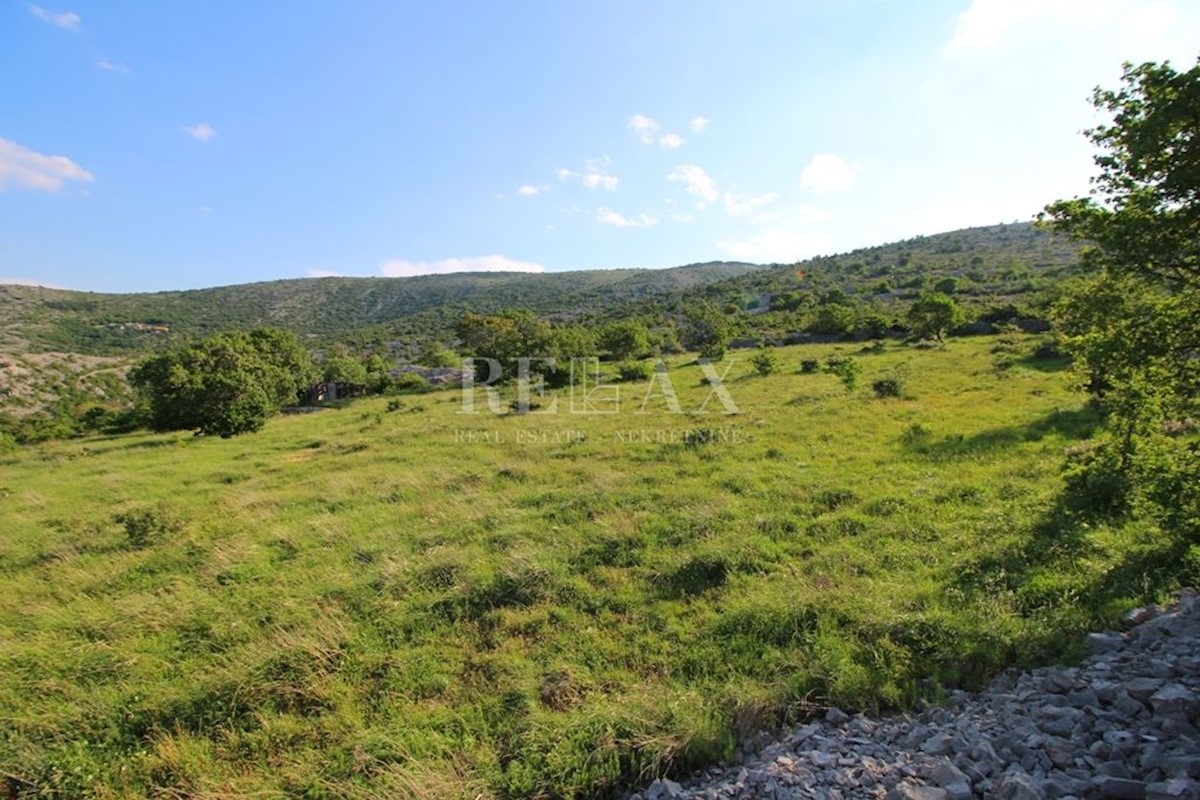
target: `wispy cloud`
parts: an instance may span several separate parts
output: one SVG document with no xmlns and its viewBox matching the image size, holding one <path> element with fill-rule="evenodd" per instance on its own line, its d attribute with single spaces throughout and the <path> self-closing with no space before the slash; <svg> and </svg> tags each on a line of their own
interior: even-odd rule
<svg viewBox="0 0 1200 800">
<path fill-rule="evenodd" d="M 672 133 L 668 133 L 658 138 L 658 142 L 660 146 L 666 149 L 677 149 L 682 146 L 684 142 L 683 138 L 676 134 Z"/>
<path fill-rule="evenodd" d="M 660 127 L 654 119 L 644 115 L 636 114 L 628 119 L 628 126 L 644 144 L 654 144 Z"/>
<path fill-rule="evenodd" d="M 182 130 L 190 136 L 200 141 L 205 142 L 209 141 L 217 136 L 215 129 L 209 123 L 199 123 L 195 124 L 182 126 Z"/>
<path fill-rule="evenodd" d="M 308 278 L 313 278 L 344 277 L 343 273 L 317 268 L 309 268 L 306 272 Z"/>
<path fill-rule="evenodd" d="M 757 195 L 750 195 L 727 191 L 722 194 L 722 199 L 727 215 L 734 217 L 745 217 L 774 202 L 778 199 L 778 194 L 768 193 Z"/>
<path fill-rule="evenodd" d="M 700 134 L 705 132 L 710 123 L 709 119 L 703 116 L 696 116 L 689 121 L 689 127 L 693 133 Z"/>
<path fill-rule="evenodd" d="M 129 74 L 131 71 L 127 66 L 111 61 L 104 57 L 99 57 L 95 65 L 101 70 L 125 74 Z"/>
<path fill-rule="evenodd" d="M 824 192 L 848 189 L 853 185 L 857 174 L 861 169 L 861 165 L 848 161 L 837 155 L 830 153 L 819 153 L 813 157 L 801 172 L 800 181 L 802 187 L 819 194 Z"/>
<path fill-rule="evenodd" d="M 421 275 L 444 274 L 462 272 L 523 272 L 540 273 L 546 271 L 543 265 L 511 259 L 501 255 L 486 255 L 474 257 L 451 258 L 428 262 L 421 262 L 398 259 L 393 259 L 382 262 L 379 267 L 380 274 L 386 277 L 407 277 Z"/>
<path fill-rule="evenodd" d="M 644 213 L 635 218 L 625 216 L 611 209 L 602 207 L 597 209 L 597 214 L 596 218 L 599 223 L 617 227 L 632 228 L 646 228 L 656 226 L 659 220 L 654 216 Z"/>
<path fill-rule="evenodd" d="M 34 286 L 55 289 L 65 289 L 66 287 L 42 281 L 38 279 L 33 279 L 17 277 L 6 277 L 0 276 L 0 285 Z"/>
<path fill-rule="evenodd" d="M 517 196 L 530 197 L 540 194 L 548 188 L 544 186 L 537 186 L 530 184 L 524 184 L 517 189 L 516 192 Z"/>
<path fill-rule="evenodd" d="M 735 258 L 748 261 L 783 263 L 791 263 L 824 252 L 829 252 L 833 247 L 833 239 L 825 234 L 813 233 L 805 233 L 779 228 L 759 232 L 743 238 L 724 240 L 717 243 L 718 249 Z"/>
<path fill-rule="evenodd" d="M 608 191 L 616 191 L 619 187 L 619 178 L 613 175 L 597 173 L 588 173 L 583 176 L 582 183 L 586 188 L 593 189 L 602 188 Z"/>
<path fill-rule="evenodd" d="M 615 191 L 619 188 L 620 180 L 616 175 L 611 174 L 612 159 L 605 156 L 586 160 L 583 171 L 578 171 L 566 168 L 559 168 L 554 172 L 559 181 L 566 182 L 578 179 L 585 188 L 592 189 L 603 189 L 607 191 Z"/>
<path fill-rule="evenodd" d="M 36 5 L 29 5 L 30 14 L 41 20 L 57 27 L 74 31 L 81 30 L 81 18 L 77 13 L 69 11 L 63 12 L 53 12 Z"/>
<path fill-rule="evenodd" d="M 1034 23 L 1065 31 L 1077 31 L 1080 26 L 1117 22 L 1127 28 L 1134 28 L 1146 22 L 1161 35 L 1163 22 L 1171 19 L 1170 7 L 1162 4 L 1132 3 L 1120 0 L 972 0 L 971 5 L 958 16 L 953 36 L 945 47 L 945 53 L 952 55 L 995 47 L 1015 29 L 1023 27 L 1032 27 Z"/>
<path fill-rule="evenodd" d="M 56 192 L 68 181 L 90 183 L 95 181 L 92 174 L 70 159 L 64 156 L 48 156 L 29 149 L 13 141 L 0 138 L 0 190 L 8 188 L 40 190 Z"/>
<path fill-rule="evenodd" d="M 718 199 L 719 194 L 714 181 L 700 166 L 692 164 L 684 164 L 676 167 L 667 177 L 668 181 L 683 183 L 687 192 L 700 197 L 704 204 L 713 202 Z"/>
</svg>

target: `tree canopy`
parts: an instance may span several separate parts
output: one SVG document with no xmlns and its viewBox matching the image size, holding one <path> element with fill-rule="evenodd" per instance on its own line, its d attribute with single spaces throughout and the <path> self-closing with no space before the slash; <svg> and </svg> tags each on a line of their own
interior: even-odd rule
<svg viewBox="0 0 1200 800">
<path fill-rule="evenodd" d="M 946 294 L 938 292 L 928 292 L 921 295 L 910 308 L 906 318 L 913 334 L 920 338 L 932 337 L 940 342 L 948 331 L 961 325 L 966 317 L 963 310 L 953 298 Z"/>
<path fill-rule="evenodd" d="M 259 430 L 266 420 L 286 404 L 295 402 L 300 392 L 310 385 L 317 374 L 311 358 L 294 334 L 274 329 L 262 329 L 249 332 L 223 332 L 146 359 L 130 372 L 130 382 L 139 393 L 147 409 L 149 425 L 157 431 L 194 430 L 199 433 L 224 437 Z"/>
<path fill-rule="evenodd" d="M 1181 74 L 1167 62 L 1125 66 L 1119 90 L 1095 89 L 1092 100 L 1096 108 L 1111 115 L 1111 122 L 1085 132 L 1100 151 L 1094 158 L 1099 169 L 1090 197 L 1058 201 L 1047 206 L 1041 220 L 1055 229 L 1092 243 L 1084 258 L 1095 270 L 1094 277 L 1066 296 L 1056 309 L 1056 321 L 1086 385 L 1109 415 L 1112 436 L 1070 478 L 1070 483 L 1091 506 L 1111 510 L 1145 510 L 1164 522 L 1164 527 L 1193 541 L 1200 540 L 1200 500 L 1193 489 L 1200 484 L 1200 444 L 1187 431 L 1200 411 L 1200 179 L 1200 64 Z"/>
</svg>

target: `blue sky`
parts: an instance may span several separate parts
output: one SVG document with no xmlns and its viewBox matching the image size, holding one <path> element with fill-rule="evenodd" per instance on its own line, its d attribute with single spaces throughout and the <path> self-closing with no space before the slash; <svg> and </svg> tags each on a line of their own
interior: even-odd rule
<svg viewBox="0 0 1200 800">
<path fill-rule="evenodd" d="M 1095 84 L 1116 85 L 1122 60 L 1164 60 L 1190 68 L 1200 51 L 1200 4 L 1183 0 L 941 0 L 569 2 L 100 2 L 93 0 L 0 1 L 0 279 L 99 291 L 142 291 L 323 275 L 402 275 L 468 269 L 548 270 L 670 266 L 706 260 L 785 261 L 978 224 L 1030 219 L 1046 201 L 1086 192 L 1092 153 L 1079 131 L 1098 121 L 1086 99 Z"/>
</svg>

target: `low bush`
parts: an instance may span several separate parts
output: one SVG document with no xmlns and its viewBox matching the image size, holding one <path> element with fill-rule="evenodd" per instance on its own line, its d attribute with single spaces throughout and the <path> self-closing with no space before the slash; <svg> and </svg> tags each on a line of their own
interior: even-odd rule
<svg viewBox="0 0 1200 800">
<path fill-rule="evenodd" d="M 181 531 L 184 526 L 183 520 L 173 511 L 163 504 L 155 506 L 135 508 L 114 515 L 113 520 L 124 527 L 128 544 L 135 548 L 142 548 L 165 540 Z"/>
<path fill-rule="evenodd" d="M 904 388 L 902 378 L 893 377 L 878 379 L 872 383 L 872 390 L 877 398 L 885 398 L 900 397 L 903 393 Z"/>
<path fill-rule="evenodd" d="M 777 357 L 771 350 L 761 350 L 751 359 L 751 363 L 759 374 L 763 376 L 769 375 L 777 371 L 779 367 L 779 362 Z"/>
<path fill-rule="evenodd" d="M 621 381 L 628 382 L 636 382 L 649 380 L 653 377 L 654 371 L 654 364 L 646 361 L 633 361 L 629 362 L 623 362 L 617 365 L 618 375 Z"/>
</svg>

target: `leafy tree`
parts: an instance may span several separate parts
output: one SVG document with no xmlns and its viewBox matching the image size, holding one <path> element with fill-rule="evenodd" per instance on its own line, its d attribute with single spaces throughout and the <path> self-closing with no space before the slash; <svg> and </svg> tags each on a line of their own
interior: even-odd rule
<svg viewBox="0 0 1200 800">
<path fill-rule="evenodd" d="M 1166 435 L 1169 428 L 1200 413 L 1200 201 L 1200 64 L 1180 74 L 1167 62 L 1125 66 L 1119 90 L 1096 89 L 1091 100 L 1096 108 L 1111 115 L 1112 121 L 1085 132 L 1100 152 L 1093 158 L 1099 168 L 1090 197 L 1058 201 L 1049 205 L 1039 219 L 1054 229 L 1091 242 L 1084 259 L 1098 274 L 1067 296 L 1055 308 L 1056 322 L 1087 386 L 1109 413 L 1111 435 L 1086 462 L 1075 466 L 1067 480 L 1077 499 L 1097 511 L 1144 509 L 1187 538 L 1200 541 L 1200 502 L 1194 489 L 1200 470 L 1200 447 L 1192 437 Z"/>
<path fill-rule="evenodd" d="M 854 307 L 840 303 L 832 303 L 819 306 L 813 320 L 808 327 L 809 331 L 814 333 L 843 336 L 850 334 L 854 331 L 857 320 L 857 315 Z"/>
<path fill-rule="evenodd" d="M 922 294 L 912 305 L 907 314 L 907 320 L 913 334 L 920 338 L 932 337 L 941 343 L 946 332 L 962 324 L 965 318 L 963 310 L 954 299 L 943 293 L 932 292 Z"/>
<path fill-rule="evenodd" d="M 364 363 L 350 356 L 335 356 L 325 359 L 322 365 L 323 377 L 325 381 L 358 385 L 365 385 L 368 381 L 368 370 Z"/>
<path fill-rule="evenodd" d="M 629 320 L 610 324 L 601 330 L 598 341 L 600 350 L 607 352 L 614 361 L 625 361 L 644 357 L 650 349 L 649 336 L 645 325 L 639 321 Z"/>
<path fill-rule="evenodd" d="M 1190 70 L 1180 74 L 1168 63 L 1125 64 L 1120 90 L 1094 89 L 1092 105 L 1112 115 L 1113 124 L 1097 126 L 1084 133 L 1101 152 L 1093 158 L 1100 171 L 1092 180 L 1092 196 L 1058 201 L 1047 206 L 1043 219 L 1050 218 L 1055 229 L 1094 243 L 1087 255 L 1092 262 L 1116 273 L 1129 273 L 1175 286 L 1193 284 L 1200 278 L 1200 134 L 1200 61 Z"/>
<path fill-rule="evenodd" d="M 934 284 L 933 288 L 935 292 L 950 295 L 954 294 L 958 288 L 959 282 L 956 277 L 951 276 L 937 280 Z"/>
<path fill-rule="evenodd" d="M 156 430 L 195 430 L 200 433 L 225 437 L 257 430 L 284 405 L 295 401 L 301 391 L 309 386 L 317 374 L 310 357 L 293 333 L 265 329 L 248 332 L 224 332 L 144 360 L 130 372 L 130 381 L 147 406 L 150 425 Z"/>
<path fill-rule="evenodd" d="M 464 314 L 457 327 L 457 332 L 465 352 L 472 357 L 494 359 L 499 362 L 505 378 L 515 377 L 519 358 L 545 358 L 548 354 L 551 330 L 550 325 L 528 310 L 510 310 L 494 315 Z"/>
<path fill-rule="evenodd" d="M 686 321 L 683 339 L 684 346 L 697 352 L 701 358 L 717 361 L 723 358 L 732 335 L 732 327 L 726 315 L 710 303 L 700 303 L 685 310 Z"/>
</svg>

